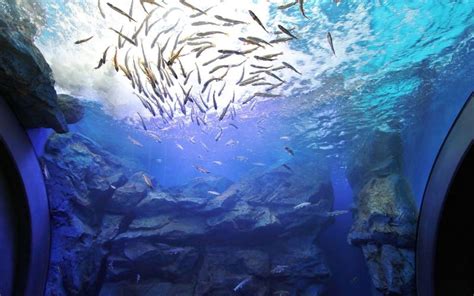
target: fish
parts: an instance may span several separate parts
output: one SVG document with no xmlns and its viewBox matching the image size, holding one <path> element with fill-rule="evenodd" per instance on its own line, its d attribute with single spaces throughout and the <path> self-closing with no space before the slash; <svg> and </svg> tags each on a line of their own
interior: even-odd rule
<svg viewBox="0 0 474 296">
<path fill-rule="evenodd" d="M 293 40 L 293 38 L 279 38 L 272 40 L 268 43 L 273 44 L 282 43 L 287 42 Z"/>
<path fill-rule="evenodd" d="M 149 130 L 147 128 L 144 120 L 140 113 L 137 112 L 138 115 L 141 121 L 142 126 L 145 131 Z"/>
<path fill-rule="evenodd" d="M 328 217 L 333 217 L 349 213 L 349 211 L 345 210 L 338 210 L 340 211 L 336 211 L 328 212 L 324 215 Z"/>
<path fill-rule="evenodd" d="M 101 0 L 98 0 L 98 1 L 97 5 L 100 13 L 103 18 L 105 19 L 106 17 L 102 9 L 101 4 Z"/>
<path fill-rule="evenodd" d="M 134 145 L 140 147 L 144 147 L 142 143 L 141 145 L 141 143 L 130 136 L 128 136 L 128 140 Z"/>
<path fill-rule="evenodd" d="M 108 28 L 113 31 L 117 34 L 122 38 L 128 42 L 135 46 L 137 46 L 137 43 L 133 40 L 122 33 L 112 28 Z"/>
<path fill-rule="evenodd" d="M 44 160 L 40 160 L 42 171 L 44 176 L 46 180 L 49 180 L 50 178 L 50 174 L 47 166 Z"/>
<path fill-rule="evenodd" d="M 213 6 L 211 7 L 210 7 L 206 9 L 202 12 L 199 12 L 195 14 L 191 15 L 190 14 L 190 18 L 195 18 L 203 15 L 210 11 L 210 10 L 215 7 Z"/>
<path fill-rule="evenodd" d="M 290 137 L 288 136 L 281 136 L 280 139 L 281 140 L 289 141 L 290 139 Z"/>
<path fill-rule="evenodd" d="M 214 77 L 212 78 L 211 78 L 207 81 L 205 82 L 202 90 L 201 93 L 204 93 L 211 82 L 215 81 L 219 81 L 223 79 Z"/>
<path fill-rule="evenodd" d="M 248 159 L 248 157 L 242 156 L 236 156 L 235 159 L 242 162 L 246 162 Z"/>
<path fill-rule="evenodd" d="M 208 191 L 208 194 L 216 196 L 218 196 L 222 194 L 216 191 Z"/>
<path fill-rule="evenodd" d="M 266 166 L 266 164 L 261 162 L 256 162 L 252 163 L 254 166 L 257 166 L 261 167 Z"/>
<path fill-rule="evenodd" d="M 260 20 L 257 16 L 253 11 L 250 10 L 248 11 L 253 20 L 268 33 L 268 31 Z"/>
<path fill-rule="evenodd" d="M 249 277 L 248 277 L 243 280 L 238 284 L 234 287 L 233 291 L 236 292 L 237 292 L 243 289 L 247 285 L 251 282 L 252 278 L 251 276 Z"/>
<path fill-rule="evenodd" d="M 184 0 L 179 0 L 180 3 L 185 6 L 193 10 L 197 11 L 202 14 L 206 15 L 208 14 L 204 11 L 188 3 Z"/>
<path fill-rule="evenodd" d="M 205 25 L 219 26 L 219 24 L 207 21 L 199 21 L 191 23 L 192 26 L 207 26 Z"/>
<path fill-rule="evenodd" d="M 197 72 L 198 82 L 200 85 L 202 81 L 201 80 L 201 76 L 199 68 L 196 62 L 195 64 Z"/>
<path fill-rule="evenodd" d="M 215 35 L 221 34 L 223 35 L 227 35 L 227 33 L 222 31 L 209 31 L 207 32 L 198 32 L 197 35 L 199 37 L 205 37 Z"/>
<path fill-rule="evenodd" d="M 75 41 L 74 45 L 75 43 L 76 45 L 84 43 L 89 41 L 95 36 L 90 36 L 90 37 L 83 39 Z"/>
<path fill-rule="evenodd" d="M 220 166 L 224 164 L 220 161 L 213 161 L 212 163 L 216 165 L 219 165 Z"/>
<path fill-rule="evenodd" d="M 153 183 L 150 177 L 143 173 L 142 176 L 146 184 L 149 188 L 154 189 Z"/>
<path fill-rule="evenodd" d="M 227 146 L 233 146 L 238 144 L 240 142 L 232 139 L 228 141 L 224 144 Z"/>
<path fill-rule="evenodd" d="M 283 167 L 289 171 L 292 172 L 294 171 L 290 168 L 292 167 L 290 167 L 286 164 L 283 164 L 282 167 Z"/>
<path fill-rule="evenodd" d="M 176 143 L 176 147 L 181 150 L 184 151 L 184 147 L 178 143 Z"/>
<path fill-rule="evenodd" d="M 245 72 L 245 66 L 243 66 L 242 69 L 242 74 L 236 84 L 238 84 L 242 83 L 242 80 L 244 80 Z"/>
<path fill-rule="evenodd" d="M 173 65 L 174 61 L 179 57 L 184 47 L 185 46 L 181 47 L 177 52 L 172 52 L 172 54 L 170 58 L 167 63 L 168 67 L 169 66 Z M 174 75 L 176 76 L 178 75 Z M 178 77 L 174 77 L 176 78 Z"/>
<path fill-rule="evenodd" d="M 298 0 L 291 2 L 287 4 L 285 4 L 278 6 L 278 9 L 283 10 L 287 9 L 297 4 L 298 2 Z"/>
<path fill-rule="evenodd" d="M 328 32 L 327 35 L 327 40 L 330 46 L 331 50 L 332 51 L 334 55 L 336 55 L 334 46 L 333 41 L 333 40 L 332 36 L 330 32 Z"/>
<path fill-rule="evenodd" d="M 304 6 L 304 0 L 298 0 L 299 4 L 299 7 L 302 14 L 305 18 L 308 18 L 305 13 Z"/>
<path fill-rule="evenodd" d="M 119 8 L 108 2 L 107 1 L 107 5 L 112 9 L 122 15 L 129 19 L 131 21 L 136 22 L 136 20 L 134 19 L 128 14 Z"/>
<path fill-rule="evenodd" d="M 273 274 L 279 274 L 285 271 L 289 266 L 287 265 L 278 265 L 274 267 L 270 272 Z"/>
<path fill-rule="evenodd" d="M 295 206 L 294 207 L 295 210 L 302 209 L 307 207 L 311 205 L 311 203 L 309 202 L 305 202 L 301 203 Z"/>
<path fill-rule="evenodd" d="M 210 171 L 203 167 L 198 165 L 194 165 L 195 169 L 199 172 L 205 174 L 210 174 Z"/>
<path fill-rule="evenodd" d="M 106 59 L 108 50 L 110 47 L 110 46 L 106 48 L 106 49 L 103 53 L 102 57 L 99 61 L 99 63 L 97 67 L 95 67 L 95 69 L 99 69 L 103 65 L 106 63 Z"/>
<path fill-rule="evenodd" d="M 117 72 L 119 71 L 118 56 L 118 49 L 116 46 L 115 50 L 114 59 L 113 57 L 113 62 L 114 68 L 116 71 Z"/>
<path fill-rule="evenodd" d="M 278 25 L 278 28 L 285 34 L 295 39 L 299 39 L 294 35 L 287 29 L 281 25 Z"/>
<path fill-rule="evenodd" d="M 294 67 L 290 64 L 286 62 L 282 62 L 284 66 L 299 74 L 300 75 L 302 75 L 301 72 L 300 72 Z"/>
<path fill-rule="evenodd" d="M 230 123 L 229 126 L 231 126 L 235 128 L 235 129 L 239 129 L 238 126 L 232 123 Z"/>
<path fill-rule="evenodd" d="M 249 36 L 245 39 L 261 44 L 263 43 L 264 44 L 272 47 L 273 45 L 270 43 L 260 38 L 251 36 Z"/>
<path fill-rule="evenodd" d="M 295 154 L 294 152 L 290 147 L 286 146 L 284 148 L 287 152 L 289 154 L 292 156 L 296 155 Z"/>
<path fill-rule="evenodd" d="M 227 23 L 238 24 L 248 24 L 248 23 L 243 21 L 227 18 L 223 17 L 219 15 L 215 15 L 214 17 L 219 20 Z"/>
<path fill-rule="evenodd" d="M 218 141 L 219 141 L 223 134 L 223 129 L 219 127 L 219 129 L 220 129 L 215 138 L 216 143 Z"/>
</svg>

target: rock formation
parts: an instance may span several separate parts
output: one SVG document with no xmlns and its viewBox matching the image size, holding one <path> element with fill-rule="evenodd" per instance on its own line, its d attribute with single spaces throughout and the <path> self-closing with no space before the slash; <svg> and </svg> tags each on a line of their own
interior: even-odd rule
<svg viewBox="0 0 474 296">
<path fill-rule="evenodd" d="M 384 295 L 415 295 L 415 270 L 414 253 L 416 234 L 417 211 L 413 195 L 407 182 L 402 175 L 401 166 L 402 161 L 401 156 L 402 146 L 399 134 L 377 130 L 359 150 L 348 175 L 355 194 L 355 204 L 354 221 L 348 239 L 350 243 L 361 247 L 375 288 Z"/>
<path fill-rule="evenodd" d="M 146 172 L 128 172 L 116 159 L 90 140 L 79 134 L 70 133 L 65 135 L 54 134 L 48 141 L 43 159 L 50 176 L 47 183 L 51 203 L 53 228 L 52 257 L 47 295 L 144 295 L 153 291 L 161 295 L 318 295 L 331 275 L 316 241 L 320 230 L 333 219 L 326 213 L 332 210 L 333 198 L 327 169 L 315 169 L 315 164 L 290 164 L 291 166 L 304 165 L 313 171 L 312 175 L 293 173 L 282 167 L 274 168 L 258 175 L 250 176 L 237 183 L 215 176 L 198 178 L 186 185 L 165 189 L 148 184 L 145 179 Z M 223 192 L 218 196 L 209 195 L 208 190 Z M 306 203 L 304 207 L 294 207 Z"/>
</svg>

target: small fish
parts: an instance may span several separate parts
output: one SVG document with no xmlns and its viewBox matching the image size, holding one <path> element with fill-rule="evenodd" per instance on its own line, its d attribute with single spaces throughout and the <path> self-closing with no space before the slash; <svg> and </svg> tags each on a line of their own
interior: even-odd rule
<svg viewBox="0 0 474 296">
<path fill-rule="evenodd" d="M 193 10 L 197 11 L 202 14 L 206 15 L 208 14 L 204 11 L 188 3 L 184 0 L 180 0 L 179 2 L 183 5 Z"/>
<path fill-rule="evenodd" d="M 184 147 L 178 143 L 176 143 L 176 147 L 181 150 L 184 151 Z"/>
<path fill-rule="evenodd" d="M 302 14 L 305 18 L 308 18 L 305 13 L 304 6 L 304 0 L 298 0 L 299 4 L 299 7 Z"/>
<path fill-rule="evenodd" d="M 228 141 L 224 144 L 227 146 L 233 146 L 238 144 L 240 142 L 232 139 Z"/>
<path fill-rule="evenodd" d="M 102 57 L 99 61 L 99 63 L 97 67 L 94 69 L 98 69 L 102 67 L 102 64 L 103 66 L 106 62 L 106 60 L 108 49 L 111 47 L 107 47 L 105 51 L 103 53 Z"/>
<path fill-rule="evenodd" d="M 335 217 L 341 215 L 343 215 L 349 213 L 349 211 L 345 210 L 340 210 L 338 211 L 327 212 L 326 215 L 326 216 L 331 217 Z"/>
<path fill-rule="evenodd" d="M 230 123 L 229 126 L 231 126 L 235 128 L 235 129 L 239 129 L 238 126 L 232 123 Z"/>
<path fill-rule="evenodd" d="M 215 15 L 214 17 L 219 20 L 227 23 L 238 24 L 249 24 L 243 21 L 232 19 L 226 18 L 219 15 Z"/>
<path fill-rule="evenodd" d="M 293 156 L 295 155 L 293 150 L 289 147 L 288 148 L 287 146 L 283 148 L 287 151 L 288 155 L 289 153 L 292 157 Z"/>
<path fill-rule="evenodd" d="M 286 164 L 283 164 L 282 167 L 283 167 L 289 171 L 292 172 L 294 171 L 290 168 L 292 167 L 290 167 Z"/>
<path fill-rule="evenodd" d="M 219 141 L 223 134 L 223 129 L 219 127 L 220 129 L 218 133 L 215 138 L 216 143 L 218 141 Z"/>
<path fill-rule="evenodd" d="M 290 137 L 288 136 L 281 136 L 280 139 L 281 140 L 289 141 L 290 139 Z"/>
<path fill-rule="evenodd" d="M 142 176 L 146 184 L 150 189 L 154 189 L 153 183 L 150 177 L 145 174 L 142 174 Z"/>
<path fill-rule="evenodd" d="M 77 44 L 76 45 L 84 43 L 92 39 L 94 36 L 90 36 L 90 37 L 84 39 L 78 40 L 73 44 Z"/>
<path fill-rule="evenodd" d="M 248 157 L 242 156 L 236 156 L 235 159 L 239 161 L 244 162 L 248 161 Z"/>
<path fill-rule="evenodd" d="M 216 196 L 218 196 L 222 194 L 216 191 L 208 191 L 208 194 Z"/>
<path fill-rule="evenodd" d="M 305 208 L 311 205 L 311 203 L 309 202 L 304 202 L 299 204 L 295 206 L 294 207 L 295 211 L 296 210 L 300 209 Z"/>
<path fill-rule="evenodd" d="M 278 265 L 274 267 L 271 271 L 272 274 L 279 274 L 285 271 L 289 266 L 285 265 Z"/>
<path fill-rule="evenodd" d="M 227 33 L 222 31 L 210 31 L 206 32 L 201 32 L 197 33 L 197 36 L 200 37 L 204 37 L 208 36 L 221 34 L 223 35 L 227 35 Z"/>
<path fill-rule="evenodd" d="M 300 72 L 294 67 L 290 64 L 286 62 L 282 62 L 284 66 L 292 70 L 300 75 L 302 75 L 301 72 Z"/>
<path fill-rule="evenodd" d="M 97 7 L 98 5 L 99 11 L 100 13 L 103 18 L 105 19 L 106 17 L 102 9 L 101 4 L 101 0 L 98 0 Z"/>
<path fill-rule="evenodd" d="M 334 55 L 336 55 L 334 46 L 333 41 L 333 40 L 332 36 L 330 32 L 328 32 L 327 35 L 327 39 L 330 46 L 331 50 L 332 51 Z"/>
<path fill-rule="evenodd" d="M 256 166 L 262 167 L 266 166 L 266 164 L 261 162 L 253 162 L 255 163 L 251 163 Z"/>
<path fill-rule="evenodd" d="M 219 165 L 220 166 L 224 164 L 220 161 L 213 161 L 212 163 L 216 165 Z"/>
<path fill-rule="evenodd" d="M 145 131 L 149 130 L 147 128 L 144 120 L 140 113 L 137 112 L 138 115 L 141 121 L 142 126 Z"/>
<path fill-rule="evenodd" d="M 46 180 L 49 180 L 50 178 L 50 174 L 46 164 L 43 160 L 40 161 L 41 165 L 43 174 Z"/>
<path fill-rule="evenodd" d="M 253 11 L 250 10 L 248 11 L 253 20 L 268 33 L 268 31 L 260 20 Z"/>
<path fill-rule="evenodd" d="M 294 35 L 287 29 L 281 25 L 278 25 L 278 27 L 282 32 L 291 37 L 295 39 L 299 39 Z"/>
<path fill-rule="evenodd" d="M 292 40 L 294 38 L 279 38 L 277 39 L 271 40 L 270 43 L 271 44 L 284 43 Z"/>
<path fill-rule="evenodd" d="M 220 26 L 216 23 L 205 21 L 199 21 L 191 23 L 192 26 L 207 26 L 205 25 Z"/>
<path fill-rule="evenodd" d="M 128 136 L 128 140 L 134 145 L 140 147 L 144 147 L 142 143 L 141 145 L 141 143 L 130 136 Z"/>
<path fill-rule="evenodd" d="M 119 37 L 123 38 L 125 40 L 135 46 L 137 46 L 137 43 L 133 40 L 130 38 L 126 36 L 122 33 L 112 28 L 109 29 L 115 32 L 115 33 L 119 35 Z"/>
<path fill-rule="evenodd" d="M 108 2 L 107 1 L 107 5 L 112 9 L 122 15 L 129 19 L 131 21 L 136 22 L 136 20 L 134 19 L 129 15 L 119 8 Z"/>
<path fill-rule="evenodd" d="M 194 165 L 195 169 L 197 170 L 201 173 L 206 174 L 210 174 L 210 171 L 209 171 L 205 168 L 201 166 L 197 165 Z"/>
<path fill-rule="evenodd" d="M 282 10 L 287 9 L 297 4 L 298 2 L 298 0 L 291 2 L 290 3 L 278 6 L 278 9 Z"/>
<path fill-rule="evenodd" d="M 236 292 L 237 292 L 243 289 L 246 285 L 250 283 L 252 279 L 251 275 L 250 277 L 248 277 L 243 280 L 237 285 L 234 287 L 233 291 Z"/>
</svg>

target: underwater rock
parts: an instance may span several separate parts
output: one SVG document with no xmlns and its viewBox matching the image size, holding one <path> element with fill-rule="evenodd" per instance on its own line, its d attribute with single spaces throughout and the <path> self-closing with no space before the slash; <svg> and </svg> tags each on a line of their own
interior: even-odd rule
<svg viewBox="0 0 474 296">
<path fill-rule="evenodd" d="M 352 225 L 348 238 L 349 243 L 362 248 L 373 284 L 378 291 L 384 295 L 415 295 L 414 256 L 414 251 L 416 236 L 417 212 L 414 196 L 408 183 L 402 175 L 402 141 L 399 133 L 377 129 L 365 141 L 361 146 L 354 150 L 354 156 L 348 168 L 347 176 L 353 190 L 355 198 L 355 206 Z"/>
<path fill-rule="evenodd" d="M 390 244 L 397 247 L 408 248 L 414 248 L 416 232 L 417 211 L 413 195 L 407 182 L 400 175 L 391 175 L 384 177 L 374 178 L 366 184 L 357 197 L 356 206 L 355 219 L 348 238 L 351 244 L 358 245 L 370 243 L 385 244 Z"/>
<path fill-rule="evenodd" d="M 210 247 L 206 248 L 204 258 L 196 286 L 195 295 L 259 295 L 263 296 L 269 294 L 269 290 L 268 285 L 264 282 L 270 273 L 270 256 L 265 252 L 257 249 L 239 248 L 227 246 L 221 247 Z"/>
<path fill-rule="evenodd" d="M 37 128 L 42 127 L 53 128 L 56 132 L 63 133 L 68 131 L 67 123 L 59 106 L 52 76 L 52 71 L 39 50 L 30 39 L 8 24 L 4 20 L 0 19 L 0 67 L 0 94 L 9 104 L 21 123 L 27 128 Z"/>
<path fill-rule="evenodd" d="M 102 149 L 93 142 L 80 134 L 69 133 L 64 135 L 54 134 L 48 140 L 42 160 L 49 176 L 45 178 L 51 212 L 52 235 L 51 246 L 51 260 L 46 295 L 96 295 L 100 290 L 102 273 L 104 269 L 106 250 L 103 245 L 117 234 L 122 217 L 104 216 L 103 209 L 107 201 L 113 194 L 113 186 L 121 186 L 126 180 L 124 169 L 115 158 Z"/>
<path fill-rule="evenodd" d="M 199 258 L 199 254 L 196 248 L 188 247 L 173 246 L 161 243 L 155 243 L 144 241 L 130 241 L 118 247 L 113 247 L 110 255 L 108 258 L 107 280 L 112 281 L 119 281 L 134 278 L 136 274 L 140 274 L 141 279 L 154 278 L 158 278 L 170 281 L 186 283 L 192 279 L 195 268 Z"/>
<path fill-rule="evenodd" d="M 62 291 L 60 295 L 129 295 L 158 291 L 167 295 L 270 295 L 281 293 L 288 295 L 319 295 L 330 273 L 316 242 L 320 230 L 331 221 L 326 212 L 332 210 L 333 194 L 327 170 L 321 169 L 309 177 L 298 173 L 288 174 L 280 168 L 272 169 L 234 184 L 225 178 L 199 178 L 186 185 L 169 189 L 151 186 L 142 172 L 131 173 L 117 160 L 89 139 L 79 134 L 72 133 L 63 135 L 53 134 L 45 147 L 44 162 L 50 173 L 47 183 L 50 194 L 53 217 L 53 250 L 48 293 L 53 296 L 54 291 Z M 208 195 L 210 189 L 222 192 L 219 196 Z"/>
<path fill-rule="evenodd" d="M 118 188 L 113 194 L 106 208 L 107 212 L 114 213 L 125 214 L 133 212 L 138 203 L 144 199 L 151 190 L 151 189 L 144 179 L 144 172 L 137 172 L 129 178 L 126 184 Z"/>
<path fill-rule="evenodd" d="M 384 176 L 395 173 L 401 173 L 402 161 L 402 142 L 400 134 L 396 132 L 382 131 L 384 130 L 376 129 L 371 136 L 366 137 L 362 145 L 356 149 L 354 156 L 349 163 L 347 177 L 353 190 L 355 193 L 359 192 L 362 188 L 372 177 L 379 176 Z"/>
<path fill-rule="evenodd" d="M 398 248 L 391 245 L 386 245 L 368 244 L 362 247 L 363 252 L 366 259 L 369 271 L 372 277 L 372 281 L 376 289 L 380 291 L 384 295 L 403 295 L 405 296 L 416 295 L 415 288 L 415 252 L 411 249 Z"/>
<path fill-rule="evenodd" d="M 65 117 L 66 122 L 69 124 L 73 124 L 79 122 L 83 117 L 85 112 L 85 108 L 81 103 L 79 99 L 65 94 L 59 94 L 58 97 L 58 101 L 59 107 L 63 113 Z"/>
</svg>

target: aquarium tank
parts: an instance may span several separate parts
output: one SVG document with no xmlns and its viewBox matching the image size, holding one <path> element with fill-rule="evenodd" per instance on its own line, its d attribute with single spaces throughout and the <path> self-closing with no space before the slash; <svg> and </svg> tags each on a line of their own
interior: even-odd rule
<svg viewBox="0 0 474 296">
<path fill-rule="evenodd" d="M 0 75 L 16 73 L 17 79 L 6 81 L 19 92 L 34 92 L 35 101 L 12 101 L 27 129 L 41 164 L 49 200 L 51 223 L 51 252 L 45 295 L 183 295 L 313 296 L 318 295 L 416 295 L 415 274 L 415 250 L 417 221 L 424 190 L 433 162 L 453 121 L 474 88 L 474 1 L 236 0 L 0 0 Z"/>
</svg>

